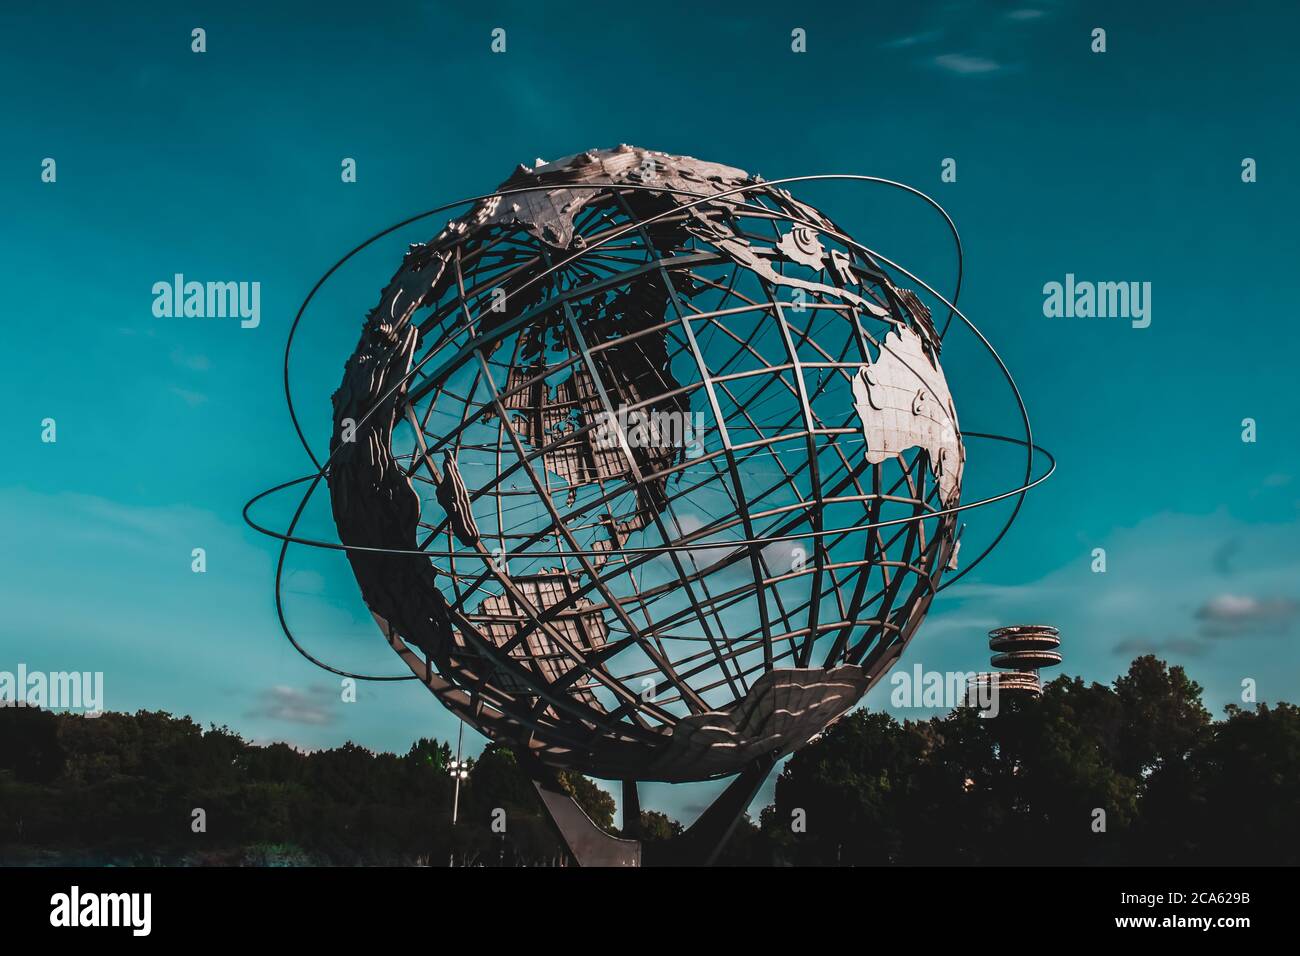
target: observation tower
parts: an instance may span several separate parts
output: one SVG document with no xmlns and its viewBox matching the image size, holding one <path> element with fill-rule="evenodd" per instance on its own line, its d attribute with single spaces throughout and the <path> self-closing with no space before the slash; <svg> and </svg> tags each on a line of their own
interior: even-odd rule
<svg viewBox="0 0 1300 956">
<path fill-rule="evenodd" d="M 1042 688 L 1039 672 L 1040 668 L 1057 666 L 1061 661 L 1059 629 L 1049 625 L 1010 625 L 997 628 L 989 632 L 989 648 L 993 651 L 991 665 L 1002 670 L 977 674 L 971 681 L 971 689 L 979 689 L 983 686 L 995 685 L 1000 693 L 1039 696 Z"/>
</svg>

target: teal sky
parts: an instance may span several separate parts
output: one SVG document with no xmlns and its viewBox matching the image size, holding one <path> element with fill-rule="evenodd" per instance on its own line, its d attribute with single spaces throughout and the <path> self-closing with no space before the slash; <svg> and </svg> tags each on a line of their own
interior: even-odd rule
<svg viewBox="0 0 1300 956">
<path fill-rule="evenodd" d="M 1106 682 L 1145 650 L 1186 665 L 1217 712 L 1254 678 L 1260 700 L 1297 699 L 1300 467 L 1294 356 L 1300 341 L 1292 300 L 1297 244 L 1296 8 L 1284 3 L 1026 3 L 999 4 L 334 4 L 143 4 L 130 14 L 104 6 L 0 12 L 0 74 L 5 132 L 0 171 L 5 303 L 3 454 L 0 466 L 0 669 L 103 670 L 109 709 L 158 708 L 228 725 L 255 740 L 404 750 L 417 735 L 455 736 L 455 723 L 418 685 L 365 685 L 356 704 L 341 704 L 336 681 L 302 661 L 280 636 L 271 592 L 275 545 L 244 527 L 239 510 L 253 493 L 309 470 L 283 405 L 280 373 L 285 336 L 298 304 L 323 270 L 364 237 L 418 211 L 491 189 L 519 163 L 624 142 L 730 164 L 771 178 L 808 173 L 862 173 L 902 180 L 936 196 L 956 219 L 967 248 L 962 306 L 997 347 L 1021 385 L 1039 441 L 1059 457 L 1058 474 L 1028 497 L 1021 520 L 990 561 L 941 596 L 903 662 L 933 670 L 975 670 L 987 660 L 984 631 L 998 624 L 1043 620 L 1062 627 L 1067 672 Z M 363 319 L 409 243 L 433 236 L 438 219 L 390 236 L 347 265 L 308 314 L 292 369 L 295 399 L 315 448 L 324 446 L 332 393 Z M 289 617 L 311 650 L 345 668 L 397 674 L 339 554 L 292 552 L 287 590 Z M 823 185 L 799 191 L 861 240 L 949 292 L 954 256 L 942 222 L 922 204 L 867 185 Z M 963 428 L 1016 433 L 1015 411 L 978 345 L 955 326 L 943 359 Z M 151 287 L 179 272 L 192 279 L 261 282 L 261 322 L 153 317 Z M 1151 282 L 1153 322 L 1043 317 L 1043 286 L 1070 273 L 1083 280 Z M 971 450 L 967 498 L 1016 485 L 1015 460 Z M 714 787 L 657 787 L 644 802 L 689 819 Z M 970 548 L 1003 514 L 993 507 L 969 518 Z M 309 511 L 306 531 L 332 535 L 324 507 Z M 193 547 L 207 549 L 208 573 L 190 573 Z M 357 159 L 358 182 L 340 182 L 341 158 Z M 192 28 L 206 29 L 208 53 L 191 53 Z M 506 29 L 507 53 L 490 52 L 492 28 Z M 1091 573 L 1092 549 L 1107 549 L 1107 573 Z M 1090 52 L 1092 28 L 1107 30 L 1107 52 Z M 807 53 L 790 52 L 792 29 L 807 30 Z M 284 500 L 260 512 L 269 522 L 288 518 Z M 1242 183 L 1243 158 L 1257 160 L 1258 182 Z M 57 420 L 57 443 L 40 441 L 44 418 Z M 957 160 L 957 182 L 939 181 L 946 157 Z M 57 182 L 40 181 L 45 157 L 57 160 Z M 1242 419 L 1256 419 L 1258 441 L 1242 442 Z M 888 705 L 887 684 L 867 702 Z"/>
</svg>

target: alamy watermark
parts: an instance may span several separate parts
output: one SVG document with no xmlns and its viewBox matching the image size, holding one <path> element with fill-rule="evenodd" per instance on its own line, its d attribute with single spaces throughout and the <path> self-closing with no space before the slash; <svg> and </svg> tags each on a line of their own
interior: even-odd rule
<svg viewBox="0 0 1300 956">
<path fill-rule="evenodd" d="M 1130 319 L 1133 328 L 1147 328 L 1151 323 L 1151 282 L 1078 281 L 1073 273 L 1067 273 L 1064 282 L 1050 281 L 1043 286 L 1043 315 L 1049 318 L 1113 318 Z"/>
<path fill-rule="evenodd" d="M 115 893 L 81 891 L 79 886 L 73 885 L 67 893 L 56 893 L 51 898 L 50 926 L 58 928 L 76 928 L 80 927 L 99 928 L 129 928 L 136 937 L 149 936 L 151 928 L 152 894 L 147 892 Z"/>
<path fill-rule="evenodd" d="M 241 327 L 247 329 L 256 328 L 260 323 L 260 281 L 186 281 L 182 273 L 176 273 L 172 280 L 155 282 L 151 288 L 154 299 L 152 310 L 156 318 L 239 318 Z"/>
<path fill-rule="evenodd" d="M 925 671 L 918 662 L 911 671 L 895 670 L 890 677 L 892 688 L 890 703 L 894 709 L 954 709 L 964 706 L 976 707 L 983 717 L 996 717 L 999 712 L 999 693 L 997 681 L 979 680 L 978 672 L 950 671 Z"/>
<path fill-rule="evenodd" d="M 89 716 L 98 716 L 103 713 L 103 672 L 29 671 L 25 663 L 20 663 L 15 671 L 0 671 L 0 707 L 26 707 L 80 711 Z"/>
<path fill-rule="evenodd" d="M 696 458 L 703 454 L 707 418 L 703 412 L 681 411 L 648 411 L 620 406 L 616 412 L 600 411 L 594 417 L 593 442 L 597 448 L 610 449 L 618 447 L 623 435 L 629 448 L 684 448 L 688 458 Z"/>
</svg>

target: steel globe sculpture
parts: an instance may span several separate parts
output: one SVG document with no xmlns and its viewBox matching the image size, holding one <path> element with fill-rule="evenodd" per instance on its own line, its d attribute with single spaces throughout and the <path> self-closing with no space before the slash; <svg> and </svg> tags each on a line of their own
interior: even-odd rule
<svg viewBox="0 0 1300 956">
<path fill-rule="evenodd" d="M 365 600 L 391 647 L 448 708 L 490 738 L 508 742 L 539 780 L 558 767 L 625 782 L 624 796 L 636 810 L 636 780 L 695 781 L 740 774 L 714 808 L 706 844 L 715 845 L 777 759 L 809 741 L 861 699 L 911 641 L 957 555 L 965 445 L 940 359 L 943 337 L 912 281 L 784 188 L 727 166 L 622 145 L 520 168 L 427 243 L 412 245 L 369 316 L 333 401 L 331 452 L 311 484 L 327 481 L 336 528 Z M 562 830 L 567 809 L 549 802 Z"/>
</svg>

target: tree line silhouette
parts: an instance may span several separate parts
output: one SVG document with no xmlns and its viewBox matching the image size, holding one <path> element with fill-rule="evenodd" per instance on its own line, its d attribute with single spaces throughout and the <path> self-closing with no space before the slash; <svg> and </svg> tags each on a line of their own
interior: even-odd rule
<svg viewBox="0 0 1300 956">
<path fill-rule="evenodd" d="M 737 826 L 720 863 L 737 865 L 1028 864 L 1300 864 L 1300 708 L 1287 703 L 1228 708 L 1224 719 L 1214 721 L 1185 671 L 1146 655 L 1109 686 L 1063 677 L 1048 683 L 1041 698 L 1003 700 L 995 718 L 964 707 L 942 717 L 901 723 L 888 714 L 858 709 L 788 760 L 777 778 L 774 803 Z M 451 826 L 451 749 L 445 741 L 418 739 L 406 754 L 374 753 L 351 743 L 329 750 L 304 753 L 285 744 L 253 745 L 230 730 L 159 712 L 107 713 L 96 718 L 8 706 L 0 709 L 0 863 L 246 865 L 560 865 L 565 857 L 530 783 L 507 746 L 491 743 L 475 761 L 461 787 L 459 824 Z M 616 833 L 614 798 L 584 776 L 564 773 L 563 783 L 597 824 Z M 683 825 L 660 812 L 644 811 L 643 840 L 664 840 L 681 832 Z"/>
</svg>

